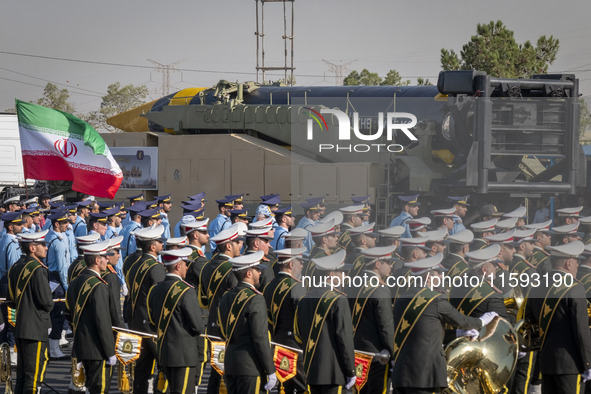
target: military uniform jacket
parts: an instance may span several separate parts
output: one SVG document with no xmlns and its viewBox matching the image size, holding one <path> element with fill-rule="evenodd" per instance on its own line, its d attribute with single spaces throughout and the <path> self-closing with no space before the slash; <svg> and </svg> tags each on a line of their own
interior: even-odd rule
<svg viewBox="0 0 591 394">
<path fill-rule="evenodd" d="M 588 321 L 587 306 L 584 287 L 580 283 L 576 283 L 556 305 L 554 314 L 548 327 L 544 344 L 540 352 L 541 358 L 541 374 L 555 375 L 568 374 L 580 374 L 591 368 L 591 338 Z M 541 314 L 545 308 L 545 297 L 548 290 L 543 286 L 532 288 L 526 307 L 526 318 L 538 322 Z M 550 276 L 558 273 L 565 275 L 564 271 L 552 270 Z"/>
<path fill-rule="evenodd" d="M 208 260 L 202 250 L 196 247 L 189 245 L 194 251 L 189 258 L 188 267 L 185 280 L 187 282 L 196 288 L 198 287 L 202 269 L 208 261 Z"/>
<path fill-rule="evenodd" d="M 100 283 L 91 290 L 74 331 L 74 340 L 73 351 L 79 360 L 106 360 L 115 354 L 115 345 L 111 317 L 108 285 L 100 278 Z M 79 295 L 89 277 L 94 276 L 100 277 L 97 273 L 87 268 L 77 277 L 72 281 L 66 295 L 67 306 L 71 316 L 73 316 Z"/>
<path fill-rule="evenodd" d="M 183 283 L 190 288 L 180 296 L 173 310 L 161 344 L 158 344 L 157 357 L 160 367 L 196 367 L 199 363 L 198 338 L 202 331 L 203 325 L 201 318 L 201 311 L 199 310 L 196 292 L 187 282 Z M 179 276 L 167 274 L 165 280 L 155 285 L 150 291 L 147 302 L 151 322 L 153 326 L 158 327 L 162 311 L 172 286 L 179 282 L 183 282 Z"/>
<path fill-rule="evenodd" d="M 366 300 L 365 305 L 354 335 L 354 339 L 355 349 L 357 349 L 369 352 L 378 353 L 384 349 L 388 350 L 391 357 L 394 353 L 393 349 L 394 325 L 392 311 L 391 293 L 387 287 L 378 286 Z M 356 311 L 355 298 L 353 298 L 352 314 L 355 315 Z M 368 276 L 377 276 L 377 273 L 365 271 Z"/>
<path fill-rule="evenodd" d="M 470 245 L 470 251 L 473 251 L 482 249 L 488 246 L 489 246 L 489 242 L 482 238 L 475 238 L 471 244 Z"/>
<path fill-rule="evenodd" d="M 81 272 L 86 268 L 86 263 L 83 255 L 79 255 L 70 265 L 68 269 L 68 286 L 74 278 Z"/>
<path fill-rule="evenodd" d="M 121 303 L 120 299 L 121 295 L 121 285 L 115 269 L 109 264 L 106 271 L 102 273 L 102 279 L 107 283 L 109 288 L 111 317 L 113 325 L 118 327 L 122 327 L 122 318 Z"/>
<path fill-rule="evenodd" d="M 581 282 L 585 289 L 587 299 L 591 302 L 591 266 L 587 265 L 580 265 L 577 272 L 577 279 Z"/>
<path fill-rule="evenodd" d="M 262 258 L 261 264 L 265 266 L 261 273 L 259 281 L 259 290 L 263 291 L 268 284 L 274 279 L 275 275 L 272 267 L 272 263 L 267 254 Z M 244 255 L 248 254 L 255 253 L 255 251 L 247 250 Z"/>
<path fill-rule="evenodd" d="M 316 345 L 316 351 L 310 363 L 309 373 L 306 378 L 306 383 L 310 385 L 345 385 L 347 377 L 355 376 L 354 347 L 352 319 L 349 305 L 344 295 L 336 300 L 327 314 Z M 296 339 L 301 342 L 300 346 L 305 347 L 310 335 L 312 324 L 315 318 L 315 310 L 318 300 L 327 289 L 314 288 L 299 302 L 296 315 L 295 330 L 300 335 Z"/>
<path fill-rule="evenodd" d="M 444 334 L 444 323 L 448 324 L 455 328 L 472 329 L 481 328 L 481 321 L 476 318 L 466 316 L 457 311 L 444 297 L 440 296 L 431 302 L 419 317 L 405 342 L 395 363 L 393 377 L 393 387 L 440 388 L 447 387 L 446 361 L 442 345 Z M 396 326 L 400 321 L 412 299 L 421 289 L 412 288 L 397 301 L 394 308 L 394 322 Z"/>
<path fill-rule="evenodd" d="M 504 303 L 503 295 L 501 291 L 493 287 L 494 293 L 483 300 L 471 311 L 465 311 L 468 316 L 480 318 L 485 312 L 496 312 L 500 317 L 504 318 L 513 323 L 515 323 L 508 313 Z M 450 302 L 453 307 L 457 309 L 463 300 L 473 288 L 469 286 L 463 286 L 461 287 L 452 287 L 449 296 Z M 468 276 L 476 275 L 474 273 L 469 271 Z M 481 294 L 485 292 L 481 289 L 476 289 Z M 491 285 L 487 282 L 485 282 L 487 287 Z M 470 296 L 475 295 L 474 291 Z M 483 278 L 480 274 L 479 279 Z"/>
<path fill-rule="evenodd" d="M 269 329 L 271 333 L 273 341 L 290 347 L 300 348 L 300 345 L 295 341 L 294 334 L 294 320 L 296 308 L 300 298 L 304 295 L 304 290 L 299 281 L 288 274 L 280 271 L 278 274 L 269 284 L 264 290 L 264 296 L 269 313 Z M 271 313 L 274 301 L 273 296 L 286 278 L 291 278 L 288 283 L 296 282 L 297 284 L 285 294 L 282 304 L 278 306 L 279 308 L 274 331 L 271 325 Z"/>
<path fill-rule="evenodd" d="M 132 319 L 128 319 L 130 329 L 145 332 L 153 332 L 150 326 L 146 300 L 148 292 L 152 286 L 164 280 L 166 273 L 164 266 L 160 263 L 154 264 L 148 271 L 143 280 L 139 288 L 137 297 L 135 301 L 135 308 L 133 305 L 134 300 L 133 297 L 134 288 L 138 285 L 134 284 L 135 275 L 141 276 L 138 272 L 147 260 L 155 261 L 153 256 L 146 253 L 135 263 L 130 268 L 127 276 L 130 299 L 128 305 L 128 316 Z"/>
<path fill-rule="evenodd" d="M 32 261 L 37 261 L 36 267 L 30 276 L 29 281 L 20 297 L 20 303 L 17 307 L 17 315 L 15 331 L 16 338 L 47 342 L 48 338 L 47 333 L 51 325 L 49 314 L 53 307 L 53 303 L 51 291 L 49 286 L 48 271 L 47 267 L 32 257 L 28 257 L 20 260 L 11 267 L 8 277 L 9 281 L 9 285 L 15 298 L 10 301 L 16 302 L 19 277 L 26 281 L 24 269 L 29 266 L 27 265 Z"/>
<path fill-rule="evenodd" d="M 267 310 L 265 300 L 261 293 L 255 290 L 257 294 L 247 301 L 237 319 L 233 333 L 227 344 L 224 363 L 225 373 L 229 375 L 252 376 L 266 376 L 275 372 L 273 356 L 268 338 L 268 329 Z M 225 320 L 229 318 L 232 306 L 239 292 L 246 288 L 255 289 L 245 282 L 240 282 L 237 286 L 225 293 L 219 302 L 219 316 L 222 320 L 218 324 L 225 324 Z"/>
<path fill-rule="evenodd" d="M 218 290 L 212 299 L 208 299 L 209 305 L 209 312 L 207 326 L 207 333 L 211 335 L 220 336 L 221 333 L 217 327 L 217 311 L 220 300 L 222 296 L 227 290 L 235 287 L 239 283 L 233 273 L 229 272 L 224 280 L 220 284 Z M 216 270 L 216 268 L 222 264 L 229 264 L 229 256 L 222 254 L 217 254 L 202 268 L 201 283 L 201 290 L 204 295 L 208 295 L 208 285 L 211 281 Z"/>
</svg>

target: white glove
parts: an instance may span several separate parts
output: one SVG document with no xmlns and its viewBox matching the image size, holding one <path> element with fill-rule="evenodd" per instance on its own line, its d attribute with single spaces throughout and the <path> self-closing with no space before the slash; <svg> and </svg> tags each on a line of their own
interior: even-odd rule
<svg viewBox="0 0 591 394">
<path fill-rule="evenodd" d="M 465 329 L 457 329 L 456 332 L 456 336 L 459 337 L 465 336 L 468 337 L 472 340 L 474 340 L 478 338 L 479 336 L 479 331 L 475 329 L 463 330 Z"/>
<path fill-rule="evenodd" d="M 587 382 L 587 381 L 591 380 L 591 369 L 587 370 L 586 370 L 582 375 L 583 382 Z"/>
<path fill-rule="evenodd" d="M 346 389 L 348 390 L 352 388 L 356 382 L 356 378 L 354 375 L 353 377 L 349 377 L 347 378 L 347 382 L 345 386 Z"/>
<path fill-rule="evenodd" d="M 391 360 L 390 363 L 392 371 L 394 371 L 395 365 L 395 361 L 393 360 Z"/>
<path fill-rule="evenodd" d="M 128 289 L 126 285 L 127 284 L 123 284 L 121 290 L 122 295 L 125 297 L 128 295 Z"/>
<path fill-rule="evenodd" d="M 498 316 L 499 315 L 495 312 L 486 312 L 480 317 L 481 323 L 482 321 L 482 326 L 485 326 L 489 324 L 494 318 Z"/>
<path fill-rule="evenodd" d="M 518 359 L 521 359 L 527 355 L 527 352 L 518 352 Z"/>
<path fill-rule="evenodd" d="M 117 359 L 115 355 L 114 355 L 110 357 L 109 358 L 107 362 L 106 362 L 107 364 L 112 366 L 116 365 L 117 361 Z"/>
<path fill-rule="evenodd" d="M 273 374 L 268 375 L 268 381 L 266 385 L 264 386 L 265 390 L 269 391 L 273 389 L 277 383 L 277 378 L 275 373 L 271 373 Z"/>
<path fill-rule="evenodd" d="M 0 324 L 0 331 L 4 330 L 5 326 L 5 323 L 1 323 L 3 324 Z"/>
</svg>

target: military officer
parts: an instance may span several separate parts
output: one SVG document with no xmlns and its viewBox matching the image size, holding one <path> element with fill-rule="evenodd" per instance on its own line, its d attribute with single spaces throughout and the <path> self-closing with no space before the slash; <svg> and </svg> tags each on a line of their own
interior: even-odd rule
<svg viewBox="0 0 591 394">
<path fill-rule="evenodd" d="M 476 250 L 484 248 L 490 244 L 486 237 L 494 234 L 495 230 L 495 225 L 499 222 L 498 218 L 494 218 L 489 220 L 475 223 L 471 224 L 470 227 L 474 234 L 474 239 L 470 246 L 470 250 Z"/>
<path fill-rule="evenodd" d="M 526 224 L 527 218 L 527 208 L 524 206 L 519 206 L 519 207 L 510 212 L 506 213 L 505 212 L 502 216 L 505 218 L 517 218 L 516 222 L 515 227 L 520 228 Z"/>
<path fill-rule="evenodd" d="M 435 222 L 435 226 L 439 229 L 440 228 L 444 228 L 447 232 L 447 234 L 452 234 L 453 232 L 455 221 L 454 223 L 454 218 L 456 215 L 456 210 L 453 206 L 452 208 L 446 209 L 430 210 L 431 214 L 434 218 Z"/>
<path fill-rule="evenodd" d="M 269 227 L 252 228 L 246 231 L 246 246 L 245 255 L 260 251 L 264 252 L 262 260 L 267 264 L 262 267 L 261 275 L 258 282 L 260 287 L 259 290 L 263 291 L 265 287 L 274 277 L 274 273 L 271 264 L 275 261 L 270 261 L 268 256 L 270 251 L 270 242 L 274 239 L 273 228 L 269 226 Z"/>
<path fill-rule="evenodd" d="M 449 254 L 441 261 L 442 266 L 448 270 L 448 275 L 452 277 L 456 276 L 460 276 L 467 271 L 468 267 L 465 257 L 469 251 L 470 245 L 474 238 L 474 234 L 469 230 L 463 230 L 452 235 L 447 238 Z"/>
<path fill-rule="evenodd" d="M 304 370 L 307 385 L 311 394 L 322 393 L 340 393 L 344 385 L 349 390 L 356 382 L 355 371 L 353 330 L 351 312 L 345 294 L 336 288 L 331 291 L 330 284 L 336 284 L 344 277 L 344 273 L 351 268 L 344 263 L 346 251 L 341 250 L 332 255 L 316 258 L 312 260 L 316 267 L 314 274 L 317 282 L 324 282 L 325 286 L 313 286 L 298 304 L 294 325 L 295 338 L 303 348 Z"/>
<path fill-rule="evenodd" d="M 163 368 L 171 394 L 186 394 L 195 392 L 194 384 L 197 365 L 199 364 L 198 339 L 203 329 L 196 293 L 191 285 L 183 280 L 187 271 L 187 260 L 192 252 L 191 248 L 186 247 L 181 249 L 169 250 L 160 252 L 167 273 L 165 279 L 151 288 L 146 301 L 148 306 L 150 323 L 154 326 L 158 334 L 157 343 L 157 358 L 159 366 Z M 161 313 L 164 309 L 168 313 Z"/>
<path fill-rule="evenodd" d="M 66 296 L 67 303 L 74 331 L 74 342 L 73 349 L 77 358 L 83 364 L 86 378 L 85 386 L 90 394 L 109 393 L 112 368 L 116 363 L 114 335 L 113 334 L 110 307 L 110 299 L 108 286 L 101 278 L 100 272 L 105 270 L 108 263 L 106 256 L 111 240 L 101 242 L 81 247 L 84 252 L 87 268 L 77 277 L 73 280 Z"/>
<path fill-rule="evenodd" d="M 181 225 L 184 217 L 190 215 L 196 220 L 204 220 L 204 207 L 202 201 L 196 201 L 190 200 L 192 201 L 186 201 L 180 206 L 183 210 L 183 216 L 175 226 L 174 231 L 174 236 L 176 237 L 181 236 Z"/>
<path fill-rule="evenodd" d="M 362 225 L 349 229 L 351 243 L 346 257 L 345 262 L 353 267 L 349 273 L 350 277 L 359 276 L 366 268 L 365 264 L 363 250 L 370 248 L 374 248 L 376 245 L 377 234 L 373 232 L 375 226 L 375 222 L 366 225 Z"/>
<path fill-rule="evenodd" d="M 310 201 L 300 204 L 303 209 L 304 207 L 305 215 L 298 223 L 296 227 L 307 230 L 311 227 L 315 226 L 317 221 L 320 219 L 320 201 L 323 199 L 319 199 Z M 314 245 L 311 235 L 308 233 L 303 243 L 307 250 L 304 256 L 309 256 Z"/>
<path fill-rule="evenodd" d="M 161 223 L 165 229 L 163 235 L 164 238 L 168 240 L 171 236 L 170 224 L 169 222 L 168 215 L 172 208 L 172 204 L 171 194 L 166 195 L 154 197 L 158 204 L 158 208 L 161 216 Z"/>
<path fill-rule="evenodd" d="M 410 287 L 395 304 L 394 313 L 395 324 L 393 366 L 393 386 L 398 394 L 407 394 L 438 393 L 447 386 L 446 362 L 442 350 L 445 323 L 457 328 L 468 329 L 477 329 L 489 323 L 497 315 L 492 312 L 487 313 L 479 319 L 465 316 L 452 307 L 442 292 L 430 289 L 431 286 L 435 287 L 434 277 L 441 277 L 444 269 L 440 264 L 443 257 L 440 253 L 436 255 L 404 265 L 412 271 L 412 275 L 421 277 L 423 286 Z"/>
<path fill-rule="evenodd" d="M 396 246 L 396 249 L 399 249 L 400 245 L 399 239 L 404 232 L 405 231 L 404 227 L 400 226 L 391 227 L 377 231 L 380 237 L 379 246 L 387 246 L 392 245 Z"/>
<path fill-rule="evenodd" d="M 267 305 L 271 337 L 274 342 L 293 348 L 299 349 L 300 345 L 296 341 L 293 334 L 295 311 L 300 298 L 304 295 L 304 290 L 301 284 L 302 259 L 305 248 L 301 247 L 296 249 L 283 249 L 275 251 L 278 257 L 277 264 L 279 271 L 275 277 L 264 290 L 264 295 Z M 285 392 L 294 393 L 306 393 L 305 377 L 303 373 L 303 357 L 298 357 L 296 376 L 284 383 Z"/>
<path fill-rule="evenodd" d="M 121 256 L 124 262 L 127 256 L 134 254 L 137 250 L 137 246 L 135 237 L 133 233 L 138 229 L 142 228 L 141 223 L 141 219 L 140 212 L 145 210 L 145 203 L 137 203 L 128 208 L 129 215 L 128 216 L 130 219 L 127 224 L 124 225 L 119 235 L 123 236 L 124 238 L 121 245 Z"/>
<path fill-rule="evenodd" d="M 447 237 L 447 230 L 442 228 L 435 230 L 422 232 L 421 235 L 423 237 L 427 237 L 428 239 L 425 244 L 425 245 L 429 250 L 428 254 L 432 256 L 439 253 L 446 255 L 447 245 L 445 241 Z"/>
<path fill-rule="evenodd" d="M 271 348 L 269 343 L 268 334 L 267 311 L 265 299 L 257 289 L 262 269 L 260 262 L 265 254 L 262 250 L 244 256 L 234 257 L 229 260 L 238 285 L 224 294 L 221 298 L 217 315 L 217 321 L 227 345 L 224 363 L 225 374 L 224 378 L 229 394 L 254 394 L 265 393 L 274 388 L 277 381 Z M 263 382 L 264 390 L 260 389 Z"/>
<path fill-rule="evenodd" d="M 232 199 L 224 198 L 216 201 L 218 205 L 219 214 L 213 219 L 209 225 L 210 245 L 210 249 L 213 251 L 216 247 L 215 241 L 212 240 L 217 234 L 231 226 L 230 215 L 229 210 L 233 210 L 234 203 Z"/>
<path fill-rule="evenodd" d="M 100 238 L 100 234 L 96 233 L 82 236 L 76 238 L 78 251 L 78 256 L 75 261 L 73 261 L 68 268 L 68 286 L 72 280 L 82 272 L 86 267 L 86 263 L 84 259 L 83 251 L 79 248 L 84 245 L 87 245 L 99 242 Z"/>
<path fill-rule="evenodd" d="M 420 204 L 418 201 L 418 193 L 417 195 L 405 196 L 398 196 L 398 199 L 403 203 L 403 209 L 399 216 L 393 219 L 389 226 L 390 227 L 398 226 L 402 226 L 406 229 L 402 236 L 404 238 L 411 238 L 412 236 L 409 226 L 407 221 L 418 215 L 419 208 Z"/>
<path fill-rule="evenodd" d="M 271 243 L 271 247 L 275 250 L 284 249 L 285 247 L 285 243 L 284 234 L 288 233 L 290 229 L 294 226 L 295 220 L 292 215 L 292 211 L 291 206 L 287 206 L 289 207 L 282 208 L 275 211 L 275 217 L 277 224 L 275 231 L 274 238 Z"/>
<path fill-rule="evenodd" d="M 336 233 L 334 218 L 328 221 L 320 223 L 312 227 L 309 227 L 308 230 L 315 244 L 315 245 L 310 254 L 311 259 L 315 259 L 321 257 L 327 256 L 332 254 L 332 250 L 336 248 L 338 237 Z M 305 266 L 304 273 L 305 276 L 310 276 L 314 273 L 315 265 L 312 260 Z"/>
<path fill-rule="evenodd" d="M 453 202 L 453 207 L 455 210 L 453 217 L 453 222 L 454 222 L 452 230 L 450 232 L 450 236 L 458 232 L 466 229 L 462 221 L 465 217 L 467 213 L 469 205 L 467 201 L 470 195 L 460 197 L 448 196 L 448 199 Z"/>
<path fill-rule="evenodd" d="M 552 245 L 558 245 L 565 244 L 579 240 L 581 240 L 583 233 L 579 232 L 578 229 L 581 223 L 577 221 L 572 223 L 560 226 L 553 227 L 550 231 L 553 236 Z"/>
<path fill-rule="evenodd" d="M 389 275 L 393 261 L 392 256 L 396 246 L 365 248 L 361 252 L 365 259 L 365 273 L 369 279 L 365 286 L 358 288 L 352 303 L 352 317 L 355 349 L 380 355 L 380 357 L 374 357 L 370 366 L 366 383 L 359 392 L 364 393 L 386 393 L 389 386 L 389 361 L 393 354 L 394 323 L 392 313 L 391 295 L 389 290 L 385 285 L 385 280 Z"/>
<path fill-rule="evenodd" d="M 300 228 L 296 228 L 284 235 L 286 248 L 296 249 L 304 246 L 304 242 L 305 238 L 309 235 L 308 231 Z"/>
<path fill-rule="evenodd" d="M 546 251 L 547 247 L 551 246 L 551 238 L 549 234 L 549 228 L 553 220 L 548 220 L 548 221 L 526 225 L 525 228 L 531 228 L 536 230 L 533 236 L 535 240 L 532 256 L 529 261 L 534 265 L 540 274 L 542 274 L 548 271 L 550 262 L 549 257 L 550 253 Z"/>
<path fill-rule="evenodd" d="M 579 268 L 577 272 L 577 279 L 582 283 L 585 288 L 587 298 L 591 303 L 591 245 L 585 245 L 585 247 L 579 262 Z"/>
<path fill-rule="evenodd" d="M 47 248 L 44 238 L 48 230 L 37 233 L 20 234 L 19 240 L 24 257 L 12 266 L 9 272 L 9 289 L 8 300 L 16 310 L 16 324 L 15 331 L 16 345 L 18 349 L 17 358 L 17 377 L 15 393 L 26 393 L 37 394 L 43 380 L 48 360 L 48 340 L 47 331 L 51 326 L 49 314 L 53 307 L 53 303 L 48 276 L 48 269 L 43 263 L 47 253 Z"/>
<path fill-rule="evenodd" d="M 339 211 L 342 215 L 340 226 L 341 234 L 338 241 L 338 245 L 346 250 L 354 251 L 355 247 L 350 244 L 351 240 L 350 234 L 350 230 L 363 225 L 364 211 L 365 205 L 360 204 L 340 208 Z M 323 223 L 328 220 L 328 216 L 322 219 Z M 348 248 L 351 245 L 351 249 Z"/>
<path fill-rule="evenodd" d="M 76 207 L 77 215 L 76 220 L 73 226 L 74 235 L 77 237 L 87 235 L 88 230 L 86 221 L 88 220 L 90 212 L 89 206 L 92 201 L 86 200 L 88 201 L 82 201 L 75 203 Z"/>
<path fill-rule="evenodd" d="M 227 290 L 235 287 L 238 283 L 235 276 L 231 274 L 232 266 L 228 259 L 240 256 L 240 252 L 243 245 L 243 238 L 239 236 L 237 228 L 233 226 L 220 232 L 213 239 L 216 245 L 216 250 L 217 254 L 204 266 L 201 272 L 201 278 L 199 290 L 199 302 L 202 307 L 209 309 L 206 334 L 217 337 L 221 337 L 221 332 L 217 322 L 217 313 L 220 300 L 222 296 Z M 218 394 L 221 382 L 221 375 L 213 368 L 208 383 L 207 394 Z"/>
<path fill-rule="evenodd" d="M 568 207 L 557 209 L 556 212 L 557 217 L 555 220 L 555 225 L 567 225 L 577 223 L 581 212 L 584 206 L 579 206 L 577 207 Z"/>
<path fill-rule="evenodd" d="M 115 268 L 119 262 L 120 256 L 120 249 L 123 238 L 122 236 L 117 236 L 109 239 L 111 242 L 107 250 L 106 256 L 108 261 L 105 271 L 101 272 L 101 277 L 107 284 L 109 288 L 110 301 L 111 319 L 114 326 L 121 327 L 122 325 L 121 296 L 121 285 Z"/>
<path fill-rule="evenodd" d="M 481 221 L 486 221 L 494 219 L 500 217 L 503 213 L 498 211 L 497 207 L 493 204 L 487 204 L 483 206 L 482 206 L 479 212 Z"/>
<path fill-rule="evenodd" d="M 154 333 L 149 324 L 149 317 L 146 300 L 149 288 L 165 279 L 166 273 L 163 265 L 157 261 L 158 255 L 163 249 L 164 240 L 162 236 L 165 226 L 159 225 L 138 230 L 134 233 L 143 253 L 140 259 L 131 265 L 126 274 L 126 279 L 129 290 L 129 299 L 125 311 L 130 329 L 143 332 Z M 156 344 L 152 341 L 147 339 L 142 342 L 141 354 L 136 362 L 135 377 L 133 384 L 133 393 L 144 394 L 148 391 L 149 381 L 152 377 L 152 372 L 156 354 Z"/>
<path fill-rule="evenodd" d="M 562 281 L 538 287 L 532 288 L 525 309 L 526 319 L 538 323 L 541 337 L 540 368 L 542 375 L 542 393 L 566 394 L 584 392 L 584 383 L 591 378 L 591 337 L 588 324 L 587 303 L 584 286 L 577 281 L 571 281 L 577 274 L 579 264 L 577 258 L 584 252 L 584 245 L 580 240 L 566 244 L 550 247 L 552 268 L 549 274 Z"/>
<path fill-rule="evenodd" d="M 142 202 L 144 199 L 144 194 L 143 192 L 137 195 L 127 197 L 128 201 L 129 201 L 127 207 L 127 208 L 129 212 L 129 208 L 139 202 Z M 131 219 L 130 215 L 127 215 L 126 217 L 122 219 L 122 227 L 126 226 L 130 223 L 132 219 Z M 124 234 L 119 234 L 122 235 Z"/>
</svg>

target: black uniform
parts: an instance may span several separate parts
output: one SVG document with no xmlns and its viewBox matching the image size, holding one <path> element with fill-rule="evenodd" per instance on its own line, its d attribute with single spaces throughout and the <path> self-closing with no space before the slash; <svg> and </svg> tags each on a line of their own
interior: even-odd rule
<svg viewBox="0 0 591 394">
<path fill-rule="evenodd" d="M 358 308 L 363 308 L 356 328 L 354 324 L 354 339 L 355 349 L 373 353 L 379 353 L 383 350 L 387 350 L 391 358 L 394 353 L 393 349 L 394 325 L 392 311 L 391 293 L 387 287 L 381 287 L 383 283 L 380 279 L 378 287 L 366 289 L 373 292 L 367 297 L 363 297 L 363 288 L 358 289 L 356 297 L 352 299 L 352 313 L 354 317 Z M 359 393 L 383 393 L 389 386 L 389 363 L 382 364 L 377 361 L 372 361 L 369 371 L 367 381 Z M 362 274 L 379 277 L 377 273 L 365 270 Z"/>
<path fill-rule="evenodd" d="M 447 387 L 446 361 L 442 346 L 444 334 L 444 324 L 446 323 L 456 328 L 471 329 L 479 328 L 483 325 L 480 319 L 465 316 L 456 310 L 444 297 L 440 296 L 427 305 L 424 311 L 419 317 L 400 350 L 393 370 L 393 387 L 402 393 L 416 391 L 440 392 L 442 388 Z M 395 325 L 399 324 L 414 296 L 422 289 L 418 288 L 410 288 L 396 303 L 394 309 L 394 319 Z"/>
<path fill-rule="evenodd" d="M 115 269 L 109 264 L 106 271 L 101 274 L 102 278 L 109 285 L 110 303 L 111 317 L 113 325 L 118 327 L 122 327 L 122 316 L 120 296 L 121 296 L 121 285 Z"/>
<path fill-rule="evenodd" d="M 72 262 L 68 268 L 68 285 L 70 284 L 72 280 L 82 272 L 86 267 L 86 262 L 85 262 L 83 254 L 79 254 L 79 256 Z"/>
<path fill-rule="evenodd" d="M 32 256 L 28 256 L 13 265 L 8 272 L 9 300 L 16 309 L 16 317 L 15 338 L 18 351 L 17 356 L 17 377 L 15 393 L 29 393 L 36 394 L 40 384 L 43 380 L 48 358 L 48 330 L 51 326 L 49 314 L 53 307 L 53 303 L 48 276 L 48 268 Z M 26 275 L 30 275 L 27 282 Z"/>
<path fill-rule="evenodd" d="M 196 368 L 200 363 L 198 351 L 198 344 L 197 340 L 203 329 L 203 325 L 198 305 L 197 296 L 193 287 L 178 276 L 168 274 L 164 281 L 157 284 L 151 289 L 147 299 L 150 321 L 159 334 L 157 345 L 157 358 L 159 365 L 163 368 L 169 384 L 170 394 L 194 393 L 194 387 Z M 174 305 L 166 317 L 161 312 L 168 307 L 167 303 Z M 162 326 L 167 327 L 161 332 L 158 328 Z M 171 319 L 166 323 L 167 318 Z"/>
<path fill-rule="evenodd" d="M 91 394 L 98 393 L 108 393 L 110 385 L 112 366 L 107 364 L 108 359 L 115 355 L 115 344 L 112 326 L 110 307 L 110 297 L 107 283 L 95 272 L 87 268 L 77 277 L 71 283 L 66 296 L 67 304 L 74 327 L 74 344 L 73 349 L 78 360 L 82 362 L 86 375 L 86 388 Z M 92 277 L 97 277 L 98 283 L 90 291 L 83 308 L 82 304 L 83 296 Z M 75 325 L 75 312 L 79 306 L 81 309 L 79 321 Z"/>
<path fill-rule="evenodd" d="M 207 335 L 221 337 L 221 332 L 217 324 L 217 312 L 220 300 L 223 294 L 229 289 L 234 287 L 239 283 L 231 271 L 231 263 L 228 261 L 230 257 L 222 253 L 218 253 L 203 267 L 201 278 L 201 292 L 207 297 L 209 312 L 206 331 Z M 221 382 L 221 377 L 217 371 L 212 368 L 208 383 L 207 394 L 215 394 L 219 393 L 219 389 Z M 218 268 L 226 268 L 229 270 L 224 279 L 222 279 L 217 290 L 213 289 L 215 272 L 219 272 Z M 223 267 L 219 266 L 226 265 Z"/>
<path fill-rule="evenodd" d="M 303 355 L 304 359 L 308 350 L 308 343 L 312 330 L 312 326 L 315 322 L 316 308 L 320 299 L 337 297 L 326 314 L 323 325 L 315 345 L 315 351 L 307 371 L 306 382 L 310 387 L 310 393 L 337 393 L 346 383 L 347 378 L 355 376 L 355 363 L 352 319 L 349 305 L 343 293 L 326 293 L 326 289 L 318 288 L 313 288 L 305 297 L 300 300 L 296 313 L 295 327 L 296 339 L 305 350 Z"/>
<path fill-rule="evenodd" d="M 573 286 L 569 289 L 552 309 L 554 313 L 546 330 L 545 339 L 540 352 L 540 370 L 542 374 L 542 390 L 544 394 L 551 393 L 576 393 L 580 380 L 580 374 L 591 369 L 591 340 L 584 287 L 579 283 L 575 282 Z M 541 314 L 550 309 L 549 305 L 555 298 L 545 299 L 548 291 L 544 286 L 532 288 L 526 306 L 526 318 L 539 323 Z M 559 274 L 566 278 L 566 272 L 559 270 L 550 270 L 549 275 Z M 584 383 L 581 383 L 580 392 L 584 392 Z M 551 288 L 554 283 L 550 283 Z"/>
<path fill-rule="evenodd" d="M 294 320 L 296 308 L 299 301 L 304 294 L 304 290 L 300 282 L 289 274 L 280 271 L 264 290 L 264 295 L 267 305 L 270 323 L 269 328 L 273 342 L 298 349 L 301 347 L 294 338 Z M 303 371 L 303 358 L 298 356 L 297 369 L 297 375 L 284 383 L 285 393 L 293 393 L 294 390 L 299 393 L 303 393 L 306 391 L 305 378 Z M 273 314 L 273 304 L 281 294 L 284 294 L 282 303 L 276 306 L 280 309 Z M 292 288 L 284 293 L 276 293 L 284 283 Z"/>
<path fill-rule="evenodd" d="M 148 292 L 152 286 L 164 280 L 166 273 L 163 265 L 155 260 L 154 256 L 146 253 L 131 266 L 126 276 L 130 299 L 126 306 L 126 314 L 128 318 L 129 329 L 144 332 L 154 333 L 149 323 L 149 318 L 146 300 Z M 135 375 L 133 392 L 137 394 L 146 394 L 148 389 L 148 381 L 152 375 L 153 367 L 156 355 L 156 345 L 152 340 L 144 339 L 142 345 L 140 356 L 136 362 Z"/>
<path fill-rule="evenodd" d="M 241 313 L 235 315 L 236 320 L 233 332 L 229 338 L 230 333 L 224 331 L 224 336 L 227 342 L 224 364 L 225 373 L 224 378 L 229 394 L 250 394 L 267 393 L 263 388 L 268 375 L 275 373 L 275 368 L 273 360 L 273 356 L 268 338 L 268 331 L 267 310 L 265 300 L 261 293 L 248 283 L 240 282 L 237 286 L 225 293 L 219 302 L 218 321 L 221 327 L 226 327 L 231 313 L 232 307 L 239 294 L 245 293 L 248 297 L 253 296 L 245 302 Z"/>
</svg>

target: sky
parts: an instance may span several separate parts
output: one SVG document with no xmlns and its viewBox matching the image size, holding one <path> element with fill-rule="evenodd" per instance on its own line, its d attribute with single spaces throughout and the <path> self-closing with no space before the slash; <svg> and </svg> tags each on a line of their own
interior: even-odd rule
<svg viewBox="0 0 591 394">
<path fill-rule="evenodd" d="M 178 71 L 170 71 L 170 93 L 189 87 L 210 87 L 222 79 L 233 81 L 256 81 L 256 24 L 255 1 L 235 0 L 195 1 L 112 0 L 96 1 L 77 0 L 27 1 L 8 0 L 3 3 L 0 18 L 0 111 L 14 107 L 14 98 L 33 102 L 41 97 L 46 83 L 51 82 L 69 90 L 71 102 L 79 114 L 99 109 L 102 97 L 111 83 L 147 85 L 152 100 L 162 96 L 163 77 L 149 58 L 163 65 L 173 65 Z M 294 3 L 294 64 L 296 85 L 335 85 L 334 75 L 323 59 L 337 65 L 348 63 L 349 70 L 368 69 L 383 76 L 391 69 L 395 69 L 406 79 L 416 82 L 417 77 L 429 78 L 435 84 L 440 69 L 440 49 L 445 48 L 459 51 L 475 32 L 477 24 L 499 19 L 515 33 L 517 42 L 536 41 L 542 34 L 560 39 L 560 51 L 549 71 L 575 73 L 580 80 L 580 93 L 591 97 L 591 3 L 587 0 L 560 1 L 540 0 L 507 0 L 485 1 L 472 0 L 420 1 L 366 0 L 299 0 Z M 283 65 L 283 7 L 279 2 L 264 5 L 266 65 L 277 66 Z M 269 79 L 278 79 L 283 76 L 275 73 Z"/>
</svg>

